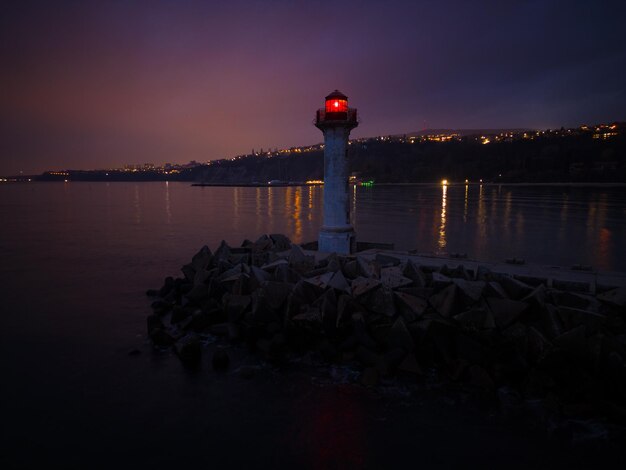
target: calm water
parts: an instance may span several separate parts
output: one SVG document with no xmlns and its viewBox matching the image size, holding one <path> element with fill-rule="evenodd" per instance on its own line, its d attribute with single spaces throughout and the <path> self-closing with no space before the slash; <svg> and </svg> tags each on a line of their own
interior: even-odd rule
<svg viewBox="0 0 626 470">
<path fill-rule="evenodd" d="M 150 310 L 143 291 L 160 285 L 164 275 L 174 275 L 203 243 L 214 248 L 222 238 L 235 245 L 264 233 L 283 232 L 296 242 L 315 240 L 321 220 L 322 188 L 196 188 L 176 183 L 98 183 L 42 184 L 0 185 L 0 386 L 0 467 L 5 468 L 34 468 L 53 461 L 62 467 L 105 468 L 125 466 L 167 468 L 187 463 L 219 464 L 225 468 L 295 466 L 302 468 L 359 467 L 387 467 L 418 458 L 432 467 L 451 467 L 467 461 L 510 468 L 555 465 L 580 458 L 545 446 L 533 435 L 496 423 L 486 414 L 474 414 L 461 406 L 423 398 L 410 401 L 401 393 L 382 394 L 347 385 L 324 385 L 324 370 L 314 381 L 308 373 L 282 371 L 262 366 L 252 380 L 244 380 L 235 371 L 220 375 L 210 371 L 205 360 L 202 372 L 187 372 L 173 355 L 154 353 L 145 337 L 145 319 Z M 353 199 L 355 224 L 360 240 L 394 242 L 397 248 L 434 252 L 465 252 L 472 257 L 493 260 L 514 256 L 545 264 L 590 264 L 603 269 L 626 270 L 626 193 L 623 188 L 473 187 L 377 186 L 356 189 Z M 236 364 L 257 359 L 234 347 L 231 352 Z M 143 352 L 137 356 L 127 354 L 134 347 Z"/>
<path fill-rule="evenodd" d="M 164 266 L 175 269 L 198 247 L 205 243 L 213 248 L 223 239 L 237 247 L 245 238 L 255 239 L 263 233 L 284 233 L 297 243 L 315 240 L 321 223 L 323 187 L 260 188 L 194 187 L 181 183 L 72 183 L 56 184 L 4 185 L 0 188 L 0 218 L 3 226 L 0 242 L 0 254 L 18 251 L 31 252 L 46 246 L 73 256 L 126 260 L 128 256 L 159 257 Z M 494 261 L 516 256 L 533 263 L 567 265 L 581 263 L 605 270 L 626 270 L 626 187 L 461 186 L 381 186 L 353 188 L 352 213 L 359 241 L 393 242 L 398 249 L 416 249 L 421 252 L 467 253 L 471 258 Z"/>
</svg>

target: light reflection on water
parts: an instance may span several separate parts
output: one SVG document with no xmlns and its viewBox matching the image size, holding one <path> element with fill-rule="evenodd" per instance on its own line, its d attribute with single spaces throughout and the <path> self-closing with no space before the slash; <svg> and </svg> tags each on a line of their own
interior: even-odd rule
<svg viewBox="0 0 626 470">
<path fill-rule="evenodd" d="M 446 245 L 446 204 L 447 186 L 445 183 L 442 187 L 441 212 L 441 220 L 439 228 L 438 251 L 445 251 Z"/>
<path fill-rule="evenodd" d="M 214 248 L 223 239 L 236 247 L 246 238 L 254 240 L 263 233 L 284 233 L 297 243 L 315 240 L 322 221 L 323 187 L 276 187 L 272 188 L 192 187 L 186 183 L 40 183 L 28 185 L 6 185 L 0 188 L 0 218 L 4 222 L 0 237 L 0 250 L 75 250 L 78 256 L 123 256 L 127 254 L 151 256 L 165 251 L 173 261 L 188 260 L 189 254 L 205 243 Z M 395 244 L 397 249 L 430 252 L 467 253 L 472 259 L 501 260 L 512 257 L 523 258 L 530 262 L 560 265 L 589 264 L 599 269 L 626 270 L 626 192 L 623 187 L 509 186 L 472 185 L 437 185 L 393 186 L 376 185 L 368 187 L 351 187 L 352 218 L 359 240 Z"/>
</svg>

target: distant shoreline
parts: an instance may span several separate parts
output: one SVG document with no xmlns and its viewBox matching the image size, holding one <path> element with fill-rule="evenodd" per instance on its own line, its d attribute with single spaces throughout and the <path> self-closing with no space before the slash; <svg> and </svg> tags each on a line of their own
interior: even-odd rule
<svg viewBox="0 0 626 470">
<path fill-rule="evenodd" d="M 304 183 L 300 182 L 290 183 L 276 183 L 272 184 L 264 183 L 191 183 L 187 181 L 137 180 L 116 181 L 88 180 L 50 181 L 23 180 L 21 181 L 6 181 L 0 182 L 0 187 L 6 184 L 51 183 L 57 184 L 94 183 L 175 183 L 186 184 L 193 187 L 287 187 L 310 186 L 323 186 L 323 183 Z M 529 186 L 546 187 L 550 186 L 555 187 L 626 187 L 626 182 L 512 182 L 459 182 L 449 181 L 445 186 Z M 404 183 L 388 182 L 379 182 L 368 186 L 442 186 L 442 182 L 408 182 Z"/>
</svg>

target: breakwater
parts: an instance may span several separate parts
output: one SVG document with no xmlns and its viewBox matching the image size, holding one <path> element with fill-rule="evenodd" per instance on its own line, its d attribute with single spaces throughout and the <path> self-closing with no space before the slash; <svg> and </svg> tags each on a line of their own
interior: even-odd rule
<svg viewBox="0 0 626 470">
<path fill-rule="evenodd" d="M 401 376 L 419 381 L 434 373 L 451 386 L 464 388 L 478 400 L 497 403 L 503 413 L 513 416 L 531 412 L 538 420 L 570 436 L 580 432 L 580 416 L 614 424 L 626 419 L 626 347 L 626 288 L 623 276 L 598 277 L 597 273 L 567 271 L 542 277 L 536 269 L 531 277 L 526 266 L 500 268 L 466 260 L 431 261 L 415 255 L 373 249 L 347 257 L 304 250 L 282 235 L 264 235 L 254 242 L 247 240 L 237 249 L 222 242 L 214 252 L 205 246 L 182 269 L 182 277 L 168 277 L 160 289 L 147 291 L 155 298 L 147 323 L 150 339 L 158 348 L 173 348 L 184 363 L 199 366 L 206 354 L 201 340 L 208 335 L 220 336 L 226 342 L 243 346 L 275 364 L 298 355 L 313 353 L 321 362 L 350 364 L 360 371 L 358 382 L 371 387 L 390 377 Z M 227 369 L 230 359 L 226 348 L 214 350 L 210 363 L 216 369 Z"/>
</svg>

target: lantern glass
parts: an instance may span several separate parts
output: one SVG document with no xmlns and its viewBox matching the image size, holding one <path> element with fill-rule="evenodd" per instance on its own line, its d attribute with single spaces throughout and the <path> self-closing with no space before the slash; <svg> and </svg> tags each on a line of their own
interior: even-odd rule
<svg viewBox="0 0 626 470">
<path fill-rule="evenodd" d="M 348 111 L 348 107 L 347 100 L 339 99 L 330 99 L 325 101 L 325 111 L 328 113 L 345 113 Z"/>
</svg>

